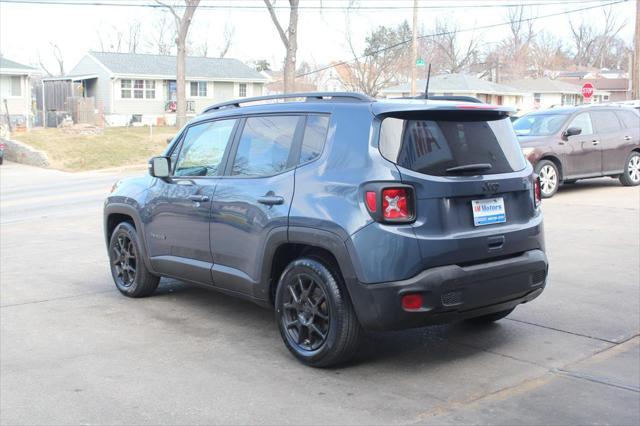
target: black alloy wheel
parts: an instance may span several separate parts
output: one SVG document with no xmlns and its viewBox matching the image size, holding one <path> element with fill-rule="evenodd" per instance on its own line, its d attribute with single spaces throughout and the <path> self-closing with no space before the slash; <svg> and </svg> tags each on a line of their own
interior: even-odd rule
<svg viewBox="0 0 640 426">
<path fill-rule="evenodd" d="M 326 294 L 315 278 L 302 272 L 287 284 L 287 290 L 283 296 L 284 326 L 289 338 L 301 349 L 307 351 L 316 351 L 325 341 L 329 332 L 330 322 L 329 307 Z"/>
<path fill-rule="evenodd" d="M 126 288 L 131 286 L 135 282 L 136 274 L 137 258 L 135 246 L 129 237 L 124 234 L 119 234 L 116 239 L 116 244 L 113 245 L 112 250 L 111 260 L 114 270 L 114 276 L 118 285 Z"/>
<path fill-rule="evenodd" d="M 315 367 L 327 367 L 344 362 L 349 359 L 356 353 L 362 330 L 357 318 L 342 276 L 337 266 L 331 261 L 320 257 L 310 256 L 294 260 L 286 267 L 279 280 L 275 295 L 276 319 L 281 336 L 286 347 L 297 359 L 307 365 Z"/>
<path fill-rule="evenodd" d="M 136 298 L 149 296 L 154 292 L 158 285 L 160 280 L 159 276 L 153 274 L 148 270 L 143 257 L 144 253 L 141 248 L 135 227 L 131 223 L 123 222 L 116 226 L 111 236 L 108 249 L 111 273 L 115 284 L 119 291 L 126 296 Z"/>
</svg>

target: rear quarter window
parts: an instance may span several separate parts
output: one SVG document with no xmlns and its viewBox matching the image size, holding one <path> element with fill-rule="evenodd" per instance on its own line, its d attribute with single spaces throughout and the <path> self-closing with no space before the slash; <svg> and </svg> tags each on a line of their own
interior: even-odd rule
<svg viewBox="0 0 640 426">
<path fill-rule="evenodd" d="M 625 128 L 636 128 L 640 127 L 640 114 L 633 111 L 627 111 L 621 110 L 623 111 L 616 111 L 616 114 L 620 120 L 623 124 Z"/>
<path fill-rule="evenodd" d="M 402 167 L 424 174 L 440 176 L 451 176 L 447 169 L 455 167 L 474 164 L 490 164 L 492 168 L 482 174 L 508 173 L 524 169 L 526 164 L 509 118 L 490 120 L 457 119 L 453 120 L 440 119 L 436 120 L 422 120 L 387 117 L 382 122 L 380 137 L 380 152 L 386 158 Z"/>
</svg>

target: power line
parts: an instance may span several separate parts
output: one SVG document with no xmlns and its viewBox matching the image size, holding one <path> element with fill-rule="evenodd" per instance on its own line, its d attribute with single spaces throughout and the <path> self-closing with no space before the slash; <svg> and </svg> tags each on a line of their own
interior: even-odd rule
<svg viewBox="0 0 640 426">
<path fill-rule="evenodd" d="M 390 46 L 359 56 L 313 70 L 302 74 L 296 75 L 296 78 L 304 77 L 313 74 L 358 60 L 389 50 L 411 43 L 412 39 L 406 39 Z M 580 8 L 567 11 L 534 17 L 524 18 L 513 22 L 514 23 L 519 23 L 532 21 L 537 19 L 541 19 L 570 14 L 582 11 L 610 6 L 627 2 L 629 0 L 617 0 L 605 4 Z M 448 31 L 419 36 L 418 39 L 422 39 L 464 32 L 474 31 L 488 29 L 511 24 L 512 21 L 500 23 L 452 31 Z"/>
<path fill-rule="evenodd" d="M 105 0 L 99 1 L 81 0 L 77 1 L 69 0 L 0 0 L 0 3 L 13 4 L 51 5 L 62 6 L 85 6 L 118 7 L 163 8 L 166 6 L 154 3 L 131 3 L 131 0 L 113 0 L 109 2 Z M 417 9 L 422 9 L 497 8 L 524 6 L 541 6 L 562 5 L 578 3 L 601 3 L 609 0 L 551 0 L 547 1 L 539 0 L 529 3 L 524 2 L 514 3 L 513 0 L 506 0 L 513 3 L 504 3 L 498 2 L 469 4 L 447 5 L 419 5 Z M 402 10 L 413 9 L 413 6 L 395 5 L 384 5 L 362 6 L 357 5 L 349 6 L 341 6 L 319 5 L 309 6 L 299 5 L 298 10 L 324 10 L 328 11 L 369 10 Z M 264 10 L 266 6 L 255 4 L 256 5 L 247 4 L 243 5 L 235 4 L 218 5 L 210 4 L 199 4 L 198 9 L 239 10 Z M 273 9 L 284 9 L 288 10 L 290 6 L 279 6 L 275 5 Z M 175 8 L 184 8 L 188 6 L 183 4 L 174 5 Z"/>
</svg>

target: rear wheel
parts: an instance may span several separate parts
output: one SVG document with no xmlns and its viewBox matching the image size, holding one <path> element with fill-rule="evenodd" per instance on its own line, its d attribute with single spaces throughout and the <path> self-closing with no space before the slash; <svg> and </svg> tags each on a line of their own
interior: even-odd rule
<svg viewBox="0 0 640 426">
<path fill-rule="evenodd" d="M 112 276 L 115 284 L 119 291 L 126 296 L 135 298 L 149 296 L 154 292 L 158 285 L 160 278 L 151 274 L 146 267 L 142 257 L 140 246 L 135 228 L 127 222 L 123 222 L 116 227 L 111 237 L 109 247 L 109 256 Z"/>
<path fill-rule="evenodd" d="M 635 186 L 640 184 L 640 153 L 633 151 L 627 158 L 625 165 L 624 173 L 619 178 L 621 183 L 625 186 Z"/>
<path fill-rule="evenodd" d="M 551 198 L 557 191 L 560 177 L 557 166 L 551 160 L 542 160 L 537 164 L 535 169 L 540 179 L 541 194 L 543 198 Z"/>
<path fill-rule="evenodd" d="M 494 322 L 503 319 L 516 309 L 514 308 L 494 313 L 473 318 L 467 320 L 468 322 L 480 324 Z"/>
<path fill-rule="evenodd" d="M 346 361 L 355 354 L 362 331 L 349 298 L 342 284 L 342 277 L 325 262 L 315 258 L 301 258 L 290 263 L 283 273 L 277 287 L 275 300 L 276 310 L 276 318 L 283 341 L 291 353 L 298 359 L 309 366 L 326 367 Z"/>
</svg>

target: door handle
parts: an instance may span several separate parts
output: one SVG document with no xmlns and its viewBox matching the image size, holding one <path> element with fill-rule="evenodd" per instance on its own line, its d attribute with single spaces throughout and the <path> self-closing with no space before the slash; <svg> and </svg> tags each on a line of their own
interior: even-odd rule
<svg viewBox="0 0 640 426">
<path fill-rule="evenodd" d="M 625 136 L 624 139 L 626 141 L 630 141 L 632 139 L 631 136 Z"/>
<path fill-rule="evenodd" d="M 597 140 L 592 140 L 592 144 L 595 146 L 599 144 L 599 141 Z"/>
<path fill-rule="evenodd" d="M 284 203 L 284 198 L 280 196 L 272 195 L 266 195 L 258 198 L 258 202 L 262 204 L 269 205 L 280 205 Z"/>
<path fill-rule="evenodd" d="M 193 201 L 196 202 L 205 202 L 209 201 L 209 197 L 205 195 L 191 195 L 187 197 L 189 198 L 188 199 Z"/>
</svg>

